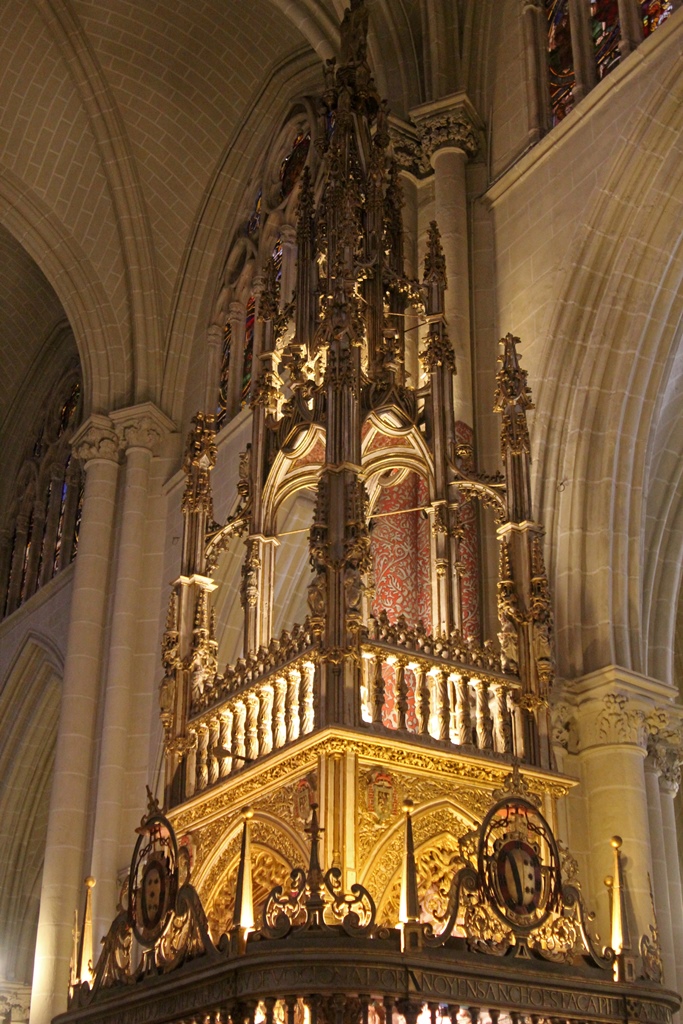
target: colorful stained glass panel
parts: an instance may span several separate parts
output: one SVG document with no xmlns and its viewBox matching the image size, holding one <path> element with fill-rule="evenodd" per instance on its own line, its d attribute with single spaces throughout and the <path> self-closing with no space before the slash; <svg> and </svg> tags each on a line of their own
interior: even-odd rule
<svg viewBox="0 0 683 1024">
<path fill-rule="evenodd" d="M 671 0 L 643 0 L 641 7 L 644 37 L 647 37 L 666 20 L 673 12 L 673 5 Z"/>
<path fill-rule="evenodd" d="M 284 159 L 280 169 L 281 191 L 281 199 L 285 199 L 292 191 L 305 165 L 310 146 L 310 132 L 305 133 L 300 132 L 295 139 L 291 151 Z"/>
<path fill-rule="evenodd" d="M 568 8 L 568 0 L 546 0 L 546 9 L 548 32 L 547 50 L 548 54 L 548 71 L 552 121 L 554 125 L 560 122 L 573 107 L 573 91 L 575 79 Z"/>
<path fill-rule="evenodd" d="M 620 55 L 619 47 L 620 35 L 618 0 L 590 0 L 591 20 L 591 30 L 593 39 L 598 79 L 602 79 L 619 63 Z"/>
</svg>

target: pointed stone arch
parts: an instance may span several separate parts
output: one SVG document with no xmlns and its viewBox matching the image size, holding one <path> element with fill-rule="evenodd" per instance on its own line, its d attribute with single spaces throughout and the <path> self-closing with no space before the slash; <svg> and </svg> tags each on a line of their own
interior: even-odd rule
<svg viewBox="0 0 683 1024">
<path fill-rule="evenodd" d="M 38 923 L 41 883 L 61 694 L 62 657 L 47 638 L 31 633 L 26 638 L 0 690 L 0 717 L 6 725 L 0 755 L 0 829 L 4 851 L 0 871 L 0 942 L 5 952 L 3 971 L 6 981 L 30 986 L 33 970 L 33 960 Z"/>
</svg>

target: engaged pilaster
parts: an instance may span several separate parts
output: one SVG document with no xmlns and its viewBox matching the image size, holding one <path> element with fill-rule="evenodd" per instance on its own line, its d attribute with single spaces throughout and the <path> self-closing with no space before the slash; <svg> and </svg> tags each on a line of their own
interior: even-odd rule
<svg viewBox="0 0 683 1024">
<path fill-rule="evenodd" d="M 429 160 L 434 170 L 435 212 L 449 275 L 449 287 L 445 294 L 445 315 L 448 332 L 456 354 L 457 375 L 455 379 L 456 416 L 471 427 L 473 420 L 473 405 L 470 334 L 469 261 L 467 210 L 466 164 L 479 152 L 479 133 L 482 127 L 476 111 L 465 94 L 461 92 L 437 101 L 412 109 L 411 114 L 420 136 L 424 157 Z"/>
<path fill-rule="evenodd" d="M 85 465 L 85 482 L 79 538 L 79 554 L 75 564 L 68 639 L 42 883 L 31 1013 L 32 1022 L 44 1022 L 65 1008 L 66 996 L 63 979 L 68 976 L 70 938 L 63 926 L 80 903 L 83 873 L 88 811 L 91 804 L 89 782 L 93 764 L 95 727 L 103 656 L 103 643 L 119 461 L 119 438 L 111 418 L 94 414 L 80 427 L 72 441 L 73 454 Z"/>
<path fill-rule="evenodd" d="M 98 883 L 93 895 L 93 917 L 97 935 L 103 933 L 116 905 L 116 882 L 125 854 L 121 852 L 119 837 L 124 823 L 123 850 L 131 823 L 123 822 L 121 808 L 125 804 L 126 772 L 131 759 L 128 744 L 135 713 L 134 662 L 140 613 L 139 596 L 142 576 L 151 461 L 175 425 L 150 402 L 111 413 L 121 450 L 125 452 L 125 472 L 117 556 L 110 643 L 105 691 L 102 740 L 97 787 L 97 798 L 91 871 Z"/>
<path fill-rule="evenodd" d="M 655 909 L 664 951 L 669 961 L 668 985 L 671 972 L 671 934 L 676 957 L 675 922 L 681 918 L 680 874 L 678 870 L 675 826 L 671 817 L 672 835 L 667 833 L 666 815 L 674 812 L 665 795 L 658 810 L 656 775 L 662 769 L 650 758 L 646 769 L 646 758 L 655 741 L 660 743 L 672 729 L 676 730 L 680 710 L 673 702 L 670 687 L 614 666 L 608 666 L 572 683 L 571 689 L 576 708 L 577 745 L 588 814 L 587 828 L 591 869 L 592 899 L 598 910 L 601 934 L 607 934 L 608 900 L 602 879 L 611 872 L 609 857 L 609 840 L 614 835 L 622 836 L 626 881 L 632 914 L 628 922 L 632 954 L 638 955 L 641 936 L 649 936 Z M 663 827 L 663 849 L 656 834 L 660 826 L 660 817 Z M 666 882 L 663 875 L 662 851 L 666 859 Z M 672 875 L 678 882 L 678 893 L 671 886 Z"/>
</svg>

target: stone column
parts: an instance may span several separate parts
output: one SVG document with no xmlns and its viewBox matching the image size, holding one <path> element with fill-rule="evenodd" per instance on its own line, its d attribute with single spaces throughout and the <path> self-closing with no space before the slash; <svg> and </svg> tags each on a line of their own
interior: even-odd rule
<svg viewBox="0 0 683 1024">
<path fill-rule="evenodd" d="M 643 41 L 643 25 L 641 13 L 641 5 L 639 0 L 618 0 L 620 31 L 621 36 L 619 45 L 620 59 L 624 59 Z"/>
<path fill-rule="evenodd" d="M 111 417 L 116 427 L 121 449 L 125 450 L 125 471 L 113 601 L 111 632 L 105 689 L 102 736 L 99 762 L 91 873 L 98 881 L 93 893 L 93 932 L 96 942 L 106 931 L 115 914 L 117 873 L 125 864 L 130 845 L 130 834 L 120 835 L 124 824 L 122 808 L 126 803 L 126 776 L 129 758 L 128 739 L 136 709 L 134 660 L 136 651 L 137 611 L 143 564 L 151 460 L 166 434 L 173 430 L 173 424 L 150 402 L 138 406 L 114 412 Z M 138 793 L 139 805 L 144 808 L 144 793 Z"/>
<path fill-rule="evenodd" d="M 209 412 L 215 412 L 218 405 L 224 341 L 224 327 L 216 323 L 212 323 L 207 330 L 206 392 L 205 390 L 204 408 Z"/>
<path fill-rule="evenodd" d="M 410 112 L 421 136 L 424 155 L 430 160 L 434 170 L 435 216 L 440 233 L 447 271 L 447 286 L 444 296 L 444 308 L 447 332 L 454 349 L 456 358 L 456 373 L 454 387 L 456 419 L 473 426 L 473 409 L 470 320 L 468 220 L 466 177 L 465 173 L 467 161 L 478 153 L 480 124 L 477 114 L 464 93 L 459 93 L 434 103 L 426 104 Z"/>
<path fill-rule="evenodd" d="M 525 0 L 523 8 L 523 25 L 526 60 L 526 76 L 528 115 L 528 138 L 530 146 L 538 142 L 550 125 L 549 114 L 549 95 L 546 52 L 547 48 L 547 20 L 542 0 Z"/>
<path fill-rule="evenodd" d="M 568 4 L 575 83 L 573 93 L 575 104 L 584 98 L 597 82 L 597 72 L 594 47 L 590 24 L 590 6 L 583 0 L 568 0 Z"/>
<path fill-rule="evenodd" d="M 56 1014 L 65 1010 L 71 945 L 71 924 L 75 907 L 81 907 L 88 814 L 91 803 L 90 777 L 93 767 L 94 743 L 101 672 L 118 469 L 118 438 L 112 422 L 107 416 L 93 415 L 79 428 L 72 442 L 74 454 L 85 463 L 86 477 L 78 555 L 75 566 L 60 716 L 51 795 L 37 937 L 30 1024 L 46 1024 Z"/>
<path fill-rule="evenodd" d="M 668 876 L 666 846 L 660 795 L 660 777 L 663 770 L 656 746 L 651 746 L 645 762 L 645 780 L 646 784 L 653 872 L 652 877 L 653 897 L 663 958 L 665 983 L 670 988 L 677 989 L 677 977 Z"/>
<path fill-rule="evenodd" d="M 660 754 L 661 773 L 659 780 L 663 843 L 666 857 L 669 903 L 669 910 L 673 939 L 675 962 L 677 966 L 676 976 L 666 975 L 666 987 L 678 989 L 683 981 L 683 895 L 681 877 L 679 851 L 675 818 L 674 799 L 679 789 L 681 773 L 681 751 L 668 745 Z"/>
<path fill-rule="evenodd" d="M 603 883 L 605 876 L 612 873 L 611 836 L 622 836 L 625 880 L 628 893 L 627 908 L 631 946 L 636 951 L 642 934 L 648 934 L 652 916 L 650 883 L 653 873 L 644 763 L 646 752 L 645 710 L 640 703 L 624 693 L 614 690 L 603 695 L 583 700 L 579 706 L 580 764 L 588 811 L 587 833 L 590 841 L 591 900 L 598 913 L 600 936 L 609 936 L 608 895 Z"/>
<path fill-rule="evenodd" d="M 430 165 L 425 161 L 417 132 L 413 126 L 394 117 L 390 117 L 390 134 L 394 157 L 399 168 L 404 204 L 402 211 L 404 239 L 404 272 L 409 279 L 417 279 L 419 275 L 418 242 L 418 182 L 430 172 Z M 405 367 L 408 384 L 416 389 L 420 383 L 420 368 L 418 356 L 419 345 L 418 316 L 411 314 L 410 306 L 406 311 L 405 330 Z"/>
</svg>

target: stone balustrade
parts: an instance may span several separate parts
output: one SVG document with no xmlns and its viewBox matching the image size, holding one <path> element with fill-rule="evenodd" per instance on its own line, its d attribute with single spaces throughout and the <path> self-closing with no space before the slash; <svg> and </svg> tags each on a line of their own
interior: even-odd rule
<svg viewBox="0 0 683 1024">
<path fill-rule="evenodd" d="M 239 769 L 313 731 L 316 713 L 316 664 L 304 657 L 287 661 L 286 666 L 271 670 L 261 679 L 231 687 L 218 706 L 189 720 L 185 798 L 204 790 Z"/>
<path fill-rule="evenodd" d="M 363 646 L 361 689 L 361 716 L 363 721 L 373 725 L 448 742 L 458 746 L 470 746 L 486 752 L 523 754 L 515 740 L 517 707 L 513 697 L 521 688 L 515 678 L 487 672 L 443 658 L 411 657 L 408 652 L 390 645 L 366 642 Z"/>
</svg>

